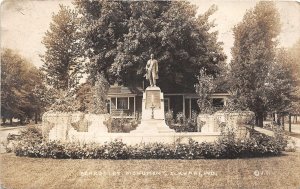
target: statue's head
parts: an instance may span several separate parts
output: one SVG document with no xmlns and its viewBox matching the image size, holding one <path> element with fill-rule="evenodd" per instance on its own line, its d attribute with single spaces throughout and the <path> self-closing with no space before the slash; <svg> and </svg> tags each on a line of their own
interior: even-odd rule
<svg viewBox="0 0 300 189">
<path fill-rule="evenodd" d="M 151 54 L 150 57 L 152 60 L 154 58 L 154 54 Z"/>
</svg>

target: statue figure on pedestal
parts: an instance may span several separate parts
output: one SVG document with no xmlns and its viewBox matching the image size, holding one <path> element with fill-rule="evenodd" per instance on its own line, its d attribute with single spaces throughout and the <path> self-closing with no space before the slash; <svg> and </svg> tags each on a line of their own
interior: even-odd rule
<svg viewBox="0 0 300 189">
<path fill-rule="evenodd" d="M 150 58 L 151 59 L 147 61 L 146 70 L 146 75 L 145 73 L 146 79 L 148 79 L 150 83 L 151 88 L 156 86 L 156 79 L 158 79 L 158 61 L 154 59 L 154 54 L 151 54 Z"/>
</svg>

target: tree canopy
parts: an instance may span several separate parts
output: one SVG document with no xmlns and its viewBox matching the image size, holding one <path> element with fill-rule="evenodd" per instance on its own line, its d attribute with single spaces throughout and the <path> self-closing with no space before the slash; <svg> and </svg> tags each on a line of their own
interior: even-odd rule
<svg viewBox="0 0 300 189">
<path fill-rule="evenodd" d="M 72 10 L 65 6 L 60 5 L 60 9 L 58 13 L 53 15 L 52 20 L 50 24 L 50 30 L 47 31 L 44 37 L 42 42 L 45 46 L 46 50 L 45 54 L 41 55 L 42 60 L 44 63 L 42 69 L 46 75 L 47 83 L 57 89 L 66 89 L 74 87 L 78 84 L 78 79 L 79 75 L 83 72 L 81 54 L 81 48 L 80 37 L 78 29 L 79 25 L 76 11 Z"/>
<path fill-rule="evenodd" d="M 224 61 L 225 56 L 220 45 L 217 41 L 217 32 L 211 32 L 214 25 L 208 18 L 216 11 L 215 5 L 202 15 L 196 16 L 196 7 L 187 2 L 181 1 L 100 1 L 76 0 L 75 4 L 80 16 L 84 50 L 89 59 L 89 63 L 87 66 L 91 80 L 95 81 L 99 73 L 103 73 L 110 84 L 117 82 L 128 86 L 133 85 L 142 85 L 143 77 L 145 73 L 145 65 L 152 52 L 159 63 L 159 78 L 158 85 L 165 91 L 177 90 L 189 91 L 194 90 L 194 84 L 197 83 L 197 75 L 201 68 L 205 68 L 209 74 L 214 74 L 218 72 L 218 63 Z"/>
<path fill-rule="evenodd" d="M 42 85 L 42 76 L 39 70 L 29 62 L 17 53 L 9 49 L 2 49 L 1 58 L 1 118 L 6 119 L 19 118 L 23 122 L 27 118 L 32 118 L 33 114 L 36 114 L 40 112 L 41 108 L 39 97 L 33 92 Z"/>
<path fill-rule="evenodd" d="M 287 56 L 285 57 L 290 57 L 288 62 L 288 66 L 290 67 L 292 73 L 292 77 L 296 84 L 295 90 L 293 94 L 294 99 L 292 103 L 291 113 L 300 114 L 300 60 L 300 39 L 298 39 L 294 45 L 291 48 L 287 49 L 287 53 L 286 51 Z"/>
<path fill-rule="evenodd" d="M 247 11 L 241 22 L 234 27 L 234 46 L 232 49 L 232 55 L 233 57 L 230 66 L 231 71 L 229 75 L 231 88 L 237 103 L 241 109 L 247 109 L 256 113 L 256 123 L 262 127 L 263 115 L 268 111 L 282 111 L 288 108 L 291 100 L 290 95 L 293 89 L 292 84 L 293 82 L 290 76 L 290 70 L 285 64 L 286 61 L 279 56 L 281 53 L 276 53 L 278 43 L 276 39 L 280 32 L 280 23 L 279 14 L 275 6 L 274 2 L 260 2 L 252 9 Z"/>
</svg>

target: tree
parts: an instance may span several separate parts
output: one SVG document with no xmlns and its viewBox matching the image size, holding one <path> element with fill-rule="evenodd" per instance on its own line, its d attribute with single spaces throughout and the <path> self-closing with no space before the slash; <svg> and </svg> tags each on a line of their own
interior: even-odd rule
<svg viewBox="0 0 300 189">
<path fill-rule="evenodd" d="M 78 110 L 84 112 L 96 114 L 100 114 L 107 113 L 107 103 L 106 105 L 107 94 L 109 89 L 109 85 L 105 78 L 104 78 L 103 74 L 99 75 L 98 75 L 96 80 L 95 85 L 93 85 L 89 82 L 87 82 L 81 85 L 78 90 L 76 94 L 76 100 L 80 106 Z"/>
<path fill-rule="evenodd" d="M 78 14 L 74 11 L 65 6 L 61 5 L 59 12 L 52 17 L 52 21 L 50 24 L 50 30 L 47 31 L 44 37 L 42 42 L 45 46 L 46 50 L 45 54 L 41 56 L 44 63 L 42 69 L 46 75 L 47 83 L 57 89 L 61 89 L 66 90 L 75 86 L 78 84 L 78 78 L 82 72 L 82 60 L 80 56 L 80 39 L 79 35 L 78 30 L 79 25 L 77 17 Z"/>
<path fill-rule="evenodd" d="M 12 122 L 12 118 L 19 118 L 21 123 L 27 118 L 31 118 L 35 115 L 37 115 L 41 107 L 39 103 L 38 96 L 31 92 L 41 85 L 42 81 L 40 71 L 25 59 L 15 52 L 9 49 L 2 49 L 1 58 L 1 116 L 4 122 L 6 119 L 10 119 L 11 124 Z"/>
<path fill-rule="evenodd" d="M 288 56 L 293 60 L 289 61 L 289 66 L 291 69 L 294 82 L 295 80 L 296 85 L 294 93 L 293 92 L 294 98 L 292 105 L 291 112 L 296 114 L 300 114 L 300 62 L 299 64 L 300 56 L 300 39 L 298 39 L 298 40 L 291 48 L 287 50 L 287 56 Z"/>
<path fill-rule="evenodd" d="M 293 95 L 296 88 L 296 81 L 293 74 L 293 68 L 291 65 L 293 64 L 293 60 L 286 49 L 280 48 L 276 51 L 275 61 L 270 65 L 269 72 L 268 76 L 266 80 L 266 86 L 268 94 L 267 93 L 268 99 L 268 111 L 275 111 L 282 112 L 291 110 L 291 102 L 296 99 Z"/>
<path fill-rule="evenodd" d="M 197 83 L 197 75 L 201 68 L 205 68 L 209 74 L 214 74 L 219 71 L 217 64 L 225 59 L 220 43 L 217 42 L 217 32 L 209 32 L 215 25 L 209 21 L 209 17 L 217 10 L 215 6 L 211 7 L 208 11 L 196 18 L 196 7 L 187 2 L 179 1 L 172 2 L 168 1 L 97 1 L 76 0 L 75 4 L 78 11 L 81 16 L 81 21 L 83 29 L 82 33 L 84 40 L 84 49 L 89 58 L 90 62 L 87 66 L 92 81 L 95 81 L 98 74 L 103 72 L 110 84 L 117 82 L 128 86 L 133 85 L 141 85 L 145 71 L 145 65 L 152 52 L 159 63 L 159 78 L 158 85 L 164 90 L 182 89 L 184 91 L 189 91 L 194 90 L 193 84 Z"/>
<path fill-rule="evenodd" d="M 210 95 L 214 92 L 215 92 L 217 85 L 216 87 L 216 83 L 213 77 L 209 75 L 207 75 L 205 70 L 203 69 L 201 69 L 198 78 L 199 82 L 196 86 L 196 91 L 199 95 L 198 103 L 200 111 L 200 113 L 204 114 L 207 113 L 212 114 L 213 112 L 212 100 L 210 97 Z"/>
<path fill-rule="evenodd" d="M 38 119 L 41 119 L 41 115 L 45 112 L 49 110 L 54 103 L 55 103 L 58 98 L 62 96 L 61 94 L 61 90 L 60 90 L 48 85 L 47 84 L 45 77 L 46 77 L 42 72 L 38 72 L 40 73 L 41 82 L 40 83 L 36 83 L 36 87 L 32 90 L 32 93 L 36 98 L 38 106 L 38 114 L 34 115 L 36 116 L 36 123 Z"/>
<path fill-rule="evenodd" d="M 102 74 L 99 74 L 97 77 L 95 84 L 95 85 L 92 89 L 92 100 L 91 100 L 89 105 L 88 110 L 90 113 L 99 114 L 107 113 L 107 108 L 106 104 L 107 94 L 109 89 L 109 85 L 108 83 Z"/>
<path fill-rule="evenodd" d="M 235 26 L 233 30 L 235 39 L 233 48 L 232 49 L 232 60 L 230 64 L 230 86 L 236 102 L 240 109 L 244 110 L 248 109 L 254 112 L 256 117 L 256 125 L 263 126 L 263 116 L 268 111 L 283 111 L 290 105 L 290 94 L 292 90 L 292 84 L 289 75 L 289 71 L 283 64 L 279 57 L 276 56 L 276 51 L 277 43 L 276 38 L 280 32 L 280 23 L 279 14 L 275 6 L 274 2 L 259 2 L 254 8 L 246 12 L 241 22 Z"/>
<path fill-rule="evenodd" d="M 89 106 L 91 103 L 93 97 L 93 93 L 92 91 L 93 85 L 89 82 L 85 82 L 87 83 L 82 83 L 78 88 L 77 92 L 76 93 L 76 101 L 78 101 L 80 106 L 79 105 L 78 111 L 83 112 L 89 112 Z"/>
</svg>

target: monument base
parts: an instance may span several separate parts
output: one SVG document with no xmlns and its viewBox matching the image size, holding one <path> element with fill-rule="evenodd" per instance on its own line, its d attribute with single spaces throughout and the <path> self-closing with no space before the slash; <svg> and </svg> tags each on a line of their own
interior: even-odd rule
<svg viewBox="0 0 300 189">
<path fill-rule="evenodd" d="M 165 120 L 161 119 L 150 119 L 146 120 L 141 120 L 141 124 L 138 125 L 137 129 L 130 132 L 131 133 L 174 133 L 176 132 L 172 129 L 171 129 L 166 125 Z"/>
<path fill-rule="evenodd" d="M 145 134 L 150 133 L 175 133 L 175 131 L 167 126 L 165 122 L 164 103 L 164 99 L 163 94 L 160 89 L 159 87 L 148 87 L 143 94 L 142 109 L 142 117 L 141 124 L 138 125 L 137 129 L 130 132 L 131 133 L 141 133 Z"/>
</svg>

